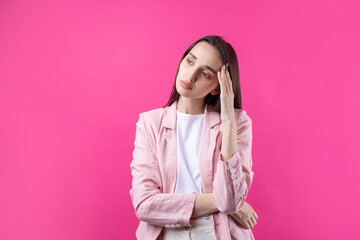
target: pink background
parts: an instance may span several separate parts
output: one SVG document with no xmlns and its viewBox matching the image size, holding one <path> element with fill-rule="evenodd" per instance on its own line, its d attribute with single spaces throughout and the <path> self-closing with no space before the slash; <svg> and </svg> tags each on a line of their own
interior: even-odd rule
<svg viewBox="0 0 360 240">
<path fill-rule="evenodd" d="M 258 223 L 253 230 L 256 239 L 329 239 L 359 239 L 360 166 L 359 127 L 360 58 L 359 1 L 275 1 L 167 1 L 19 1 L 1 0 L 0 8 L 0 240 L 135 239 L 135 231 L 138 223 L 130 198 L 131 179 L 130 168 L 138 113 L 164 106 L 168 99 L 175 78 L 176 68 L 185 49 L 195 40 L 206 35 L 221 35 L 233 45 L 238 55 L 240 67 L 243 106 L 253 121 L 253 161 L 254 181 L 247 199 L 259 216 Z"/>
</svg>

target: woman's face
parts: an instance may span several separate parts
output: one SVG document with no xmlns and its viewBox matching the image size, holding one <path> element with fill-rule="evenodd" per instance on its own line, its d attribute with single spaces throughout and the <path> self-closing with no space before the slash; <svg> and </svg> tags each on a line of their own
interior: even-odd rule
<svg viewBox="0 0 360 240">
<path fill-rule="evenodd" d="M 220 93 L 220 87 L 219 82 L 217 77 L 217 73 L 221 68 L 223 64 L 221 60 L 221 56 L 217 49 L 216 49 L 207 42 L 202 41 L 196 44 L 188 54 L 181 62 L 176 80 L 176 89 L 181 96 L 194 99 L 204 98 L 210 93 L 215 95 Z"/>
</svg>

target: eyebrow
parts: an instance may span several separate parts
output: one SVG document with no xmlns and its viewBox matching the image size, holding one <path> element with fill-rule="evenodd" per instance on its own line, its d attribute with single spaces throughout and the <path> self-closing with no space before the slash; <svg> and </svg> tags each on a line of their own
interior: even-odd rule
<svg viewBox="0 0 360 240">
<path fill-rule="evenodd" d="M 214 69 L 207 65 L 204 66 L 213 73 L 216 74 L 216 71 Z M 189 55 L 191 55 L 196 61 L 197 59 L 197 58 L 194 54 L 190 52 Z"/>
</svg>

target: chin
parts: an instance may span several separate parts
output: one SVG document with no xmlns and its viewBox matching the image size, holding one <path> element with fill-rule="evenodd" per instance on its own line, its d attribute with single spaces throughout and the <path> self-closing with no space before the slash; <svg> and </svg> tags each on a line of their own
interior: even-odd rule
<svg viewBox="0 0 360 240">
<path fill-rule="evenodd" d="M 192 98 L 192 94 L 189 94 L 189 92 L 179 91 L 178 90 L 179 95 L 184 96 L 182 97 Z"/>
<path fill-rule="evenodd" d="M 178 82 L 179 86 L 176 86 L 176 91 L 182 96 L 189 96 L 192 94 L 189 94 L 193 91 L 191 90 L 187 90 L 183 89 L 180 82 L 179 83 Z"/>
</svg>

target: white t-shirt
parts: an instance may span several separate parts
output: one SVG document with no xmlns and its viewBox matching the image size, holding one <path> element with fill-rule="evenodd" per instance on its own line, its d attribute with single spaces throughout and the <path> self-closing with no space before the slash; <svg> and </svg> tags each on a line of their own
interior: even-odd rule
<svg viewBox="0 0 360 240">
<path fill-rule="evenodd" d="M 175 193 L 195 193 L 202 194 L 201 179 L 199 165 L 199 152 L 203 120 L 204 114 L 199 114 L 195 115 L 183 113 L 177 110 L 177 140 L 178 158 L 177 179 L 176 184 Z M 201 218 L 208 218 L 208 216 L 198 217 Z"/>
</svg>

